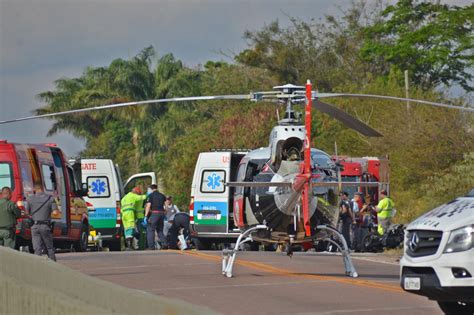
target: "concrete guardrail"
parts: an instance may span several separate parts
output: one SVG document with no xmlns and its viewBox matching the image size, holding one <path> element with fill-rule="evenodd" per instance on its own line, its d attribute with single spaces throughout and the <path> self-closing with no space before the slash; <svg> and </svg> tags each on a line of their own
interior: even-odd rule
<svg viewBox="0 0 474 315">
<path fill-rule="evenodd" d="M 62 265 L 48 260 L 42 257 L 16 251 L 0 246 L 0 314 L 28 315 L 33 314 L 63 315 L 68 314 L 182 314 L 209 314 L 216 313 L 201 306 L 196 306 L 186 302 L 157 296 L 144 292 L 127 288 L 96 278 L 86 275 Z"/>
</svg>

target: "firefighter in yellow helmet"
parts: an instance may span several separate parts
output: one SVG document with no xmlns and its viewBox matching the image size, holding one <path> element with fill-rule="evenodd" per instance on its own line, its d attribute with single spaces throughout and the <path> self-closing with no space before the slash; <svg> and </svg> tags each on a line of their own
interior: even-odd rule
<svg viewBox="0 0 474 315">
<path fill-rule="evenodd" d="M 394 201 L 390 198 L 389 198 L 386 190 L 380 191 L 381 199 L 376 207 L 377 214 L 378 226 L 377 230 L 380 235 L 384 235 L 388 230 L 391 224 L 391 220 L 394 214 Z"/>
<path fill-rule="evenodd" d="M 146 198 L 146 195 L 142 195 L 141 189 L 137 186 L 130 192 L 123 197 L 121 201 L 121 209 L 125 240 L 126 248 L 128 250 L 133 250 L 133 238 L 137 235 L 136 218 L 135 213 L 143 206 L 143 202 Z"/>
</svg>

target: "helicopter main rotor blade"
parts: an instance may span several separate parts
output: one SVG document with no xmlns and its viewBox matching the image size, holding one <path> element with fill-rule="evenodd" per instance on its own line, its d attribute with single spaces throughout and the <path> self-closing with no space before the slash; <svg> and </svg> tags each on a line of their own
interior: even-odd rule
<svg viewBox="0 0 474 315">
<path fill-rule="evenodd" d="M 380 137 L 384 136 L 377 131 L 366 124 L 343 111 L 334 106 L 320 101 L 317 98 L 316 101 L 313 106 L 313 107 L 322 112 L 342 122 L 348 127 L 353 129 L 357 131 L 363 135 L 369 137 Z"/>
<path fill-rule="evenodd" d="M 379 187 L 380 182 L 338 182 L 334 181 L 336 182 L 313 182 L 312 185 L 314 187 L 337 187 L 340 185 L 343 187 Z"/>
<path fill-rule="evenodd" d="M 457 110 L 474 112 L 474 107 L 464 107 L 429 101 L 415 99 L 398 97 L 381 95 L 365 94 L 340 93 L 319 93 L 315 92 L 312 97 L 319 98 L 323 98 L 346 97 L 370 98 L 386 99 L 400 101 L 407 101 L 427 105 L 452 109 L 457 109 Z"/>
<path fill-rule="evenodd" d="M 178 102 L 194 101 L 211 100 L 251 100 L 251 95 L 243 94 L 245 95 L 230 95 L 208 96 L 187 97 L 183 97 L 151 100 L 131 102 L 112 104 L 86 108 L 70 110 L 61 112 L 51 113 L 40 115 L 31 116 L 20 118 L 8 120 L 0 121 L 0 124 L 4 124 L 29 120 L 41 118 L 47 118 L 60 116 L 64 115 L 81 113 L 100 110 L 120 108 L 124 107 L 142 105 L 159 103 Z"/>
<path fill-rule="evenodd" d="M 242 187 L 259 188 L 264 187 L 262 188 L 269 187 L 292 187 L 293 184 L 290 182 L 228 182 L 224 184 L 226 185 L 224 186 L 233 187 Z"/>
</svg>

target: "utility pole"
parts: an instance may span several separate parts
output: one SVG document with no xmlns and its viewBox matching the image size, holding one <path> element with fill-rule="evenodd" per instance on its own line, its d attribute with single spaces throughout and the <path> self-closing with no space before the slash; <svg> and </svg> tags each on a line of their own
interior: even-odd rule
<svg viewBox="0 0 474 315">
<path fill-rule="evenodd" d="M 408 100 L 409 96 L 409 83 L 408 74 L 408 70 L 406 70 L 404 71 L 405 87 L 405 96 Z M 406 104 L 407 111 L 408 116 L 410 113 L 410 103 L 407 99 L 407 106 Z"/>
</svg>

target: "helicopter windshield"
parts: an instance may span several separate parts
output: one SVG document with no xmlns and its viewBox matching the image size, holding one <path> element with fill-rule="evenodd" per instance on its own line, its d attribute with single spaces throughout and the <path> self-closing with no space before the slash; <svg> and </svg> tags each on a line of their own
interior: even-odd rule
<svg viewBox="0 0 474 315">
<path fill-rule="evenodd" d="M 321 150 L 313 149 L 311 152 L 311 162 L 313 167 L 316 167 L 326 169 L 330 169 L 335 167 L 335 165 L 330 156 Z"/>
</svg>

